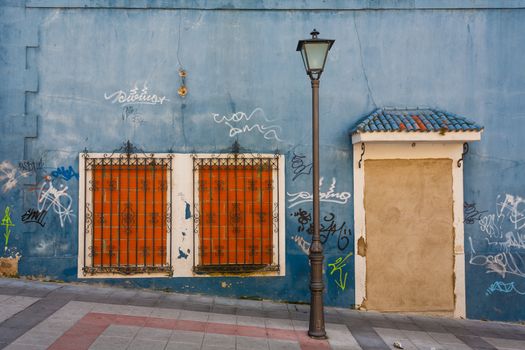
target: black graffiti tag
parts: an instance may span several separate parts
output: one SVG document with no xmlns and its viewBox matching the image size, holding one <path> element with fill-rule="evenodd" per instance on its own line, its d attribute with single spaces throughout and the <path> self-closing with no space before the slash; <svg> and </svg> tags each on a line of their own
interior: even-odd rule
<svg viewBox="0 0 525 350">
<path fill-rule="evenodd" d="M 295 176 L 291 179 L 294 180 L 301 175 L 310 175 L 312 170 L 312 163 L 305 164 L 305 160 L 306 156 L 302 155 L 295 154 L 295 152 L 294 151 L 293 156 L 291 163 L 292 168 L 294 175 Z"/>
<path fill-rule="evenodd" d="M 298 232 L 302 232 L 305 231 L 305 227 L 312 221 L 311 214 L 306 211 L 300 208 L 295 212 L 291 215 L 298 218 L 297 219 L 297 220 L 300 225 L 298 228 Z"/>
<path fill-rule="evenodd" d="M 473 224 L 481 219 L 481 215 L 488 211 L 479 211 L 476 207 L 476 203 L 471 203 L 465 202 L 464 205 L 464 223 L 467 224 Z"/>
<path fill-rule="evenodd" d="M 31 208 L 30 207 L 21 217 L 21 219 L 24 224 L 31 223 L 36 223 L 40 225 L 42 227 L 46 226 L 45 225 L 44 219 L 47 213 L 47 210 L 38 211 L 38 210 Z"/>
<path fill-rule="evenodd" d="M 338 249 L 342 251 L 346 249 L 350 243 L 351 230 L 347 226 L 346 221 L 339 225 L 337 224 L 335 214 L 333 213 L 329 213 L 323 217 L 320 223 L 320 240 L 323 245 L 332 237 L 338 235 L 337 242 Z M 306 232 L 311 235 L 313 232 L 313 226 L 311 214 L 300 208 L 290 215 L 296 217 L 299 224 L 298 232 L 303 232 L 306 227 Z"/>
<path fill-rule="evenodd" d="M 42 170 L 44 165 L 43 161 L 40 157 L 40 160 L 37 161 L 33 160 L 24 160 L 20 162 L 19 163 L 19 170 L 23 172 L 35 172 L 39 170 Z"/>
</svg>

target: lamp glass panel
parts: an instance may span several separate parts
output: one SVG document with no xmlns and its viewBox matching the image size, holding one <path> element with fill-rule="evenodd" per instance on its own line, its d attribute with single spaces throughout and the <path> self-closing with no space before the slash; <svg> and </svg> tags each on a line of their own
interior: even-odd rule
<svg viewBox="0 0 525 350">
<path fill-rule="evenodd" d="M 304 67 L 305 65 L 305 69 L 308 73 L 308 65 L 307 58 L 305 50 L 305 46 L 304 44 L 301 48 L 301 56 L 303 61 Z"/>
<path fill-rule="evenodd" d="M 323 42 L 311 42 L 304 44 L 303 49 L 306 51 L 308 67 L 309 70 L 322 70 L 324 65 L 325 60 L 329 47 L 329 43 Z"/>
</svg>

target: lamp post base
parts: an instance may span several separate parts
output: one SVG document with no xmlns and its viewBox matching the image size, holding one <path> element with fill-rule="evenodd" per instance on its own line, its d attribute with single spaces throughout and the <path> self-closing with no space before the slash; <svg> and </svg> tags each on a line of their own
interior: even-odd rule
<svg viewBox="0 0 525 350">
<path fill-rule="evenodd" d="M 308 336 L 313 339 L 320 340 L 324 340 L 328 339 L 328 338 L 325 332 L 312 332 L 308 331 Z"/>
</svg>

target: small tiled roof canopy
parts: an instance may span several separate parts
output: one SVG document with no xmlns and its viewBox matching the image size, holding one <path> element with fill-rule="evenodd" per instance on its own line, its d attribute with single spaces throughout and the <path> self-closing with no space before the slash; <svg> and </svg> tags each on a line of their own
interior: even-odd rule
<svg viewBox="0 0 525 350">
<path fill-rule="evenodd" d="M 483 127 L 470 120 L 452 113 L 445 112 L 434 109 L 378 109 L 372 113 L 359 121 L 351 130 L 350 134 L 364 133 L 369 132 L 441 132 L 475 131 L 479 132 L 483 130 Z"/>
</svg>

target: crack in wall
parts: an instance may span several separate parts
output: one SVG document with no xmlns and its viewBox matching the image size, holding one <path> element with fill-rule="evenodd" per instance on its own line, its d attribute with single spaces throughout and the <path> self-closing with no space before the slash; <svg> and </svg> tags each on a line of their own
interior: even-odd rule
<svg viewBox="0 0 525 350">
<path fill-rule="evenodd" d="M 363 56 L 362 51 L 362 47 L 360 38 L 357 27 L 356 13 L 354 11 L 353 16 L 354 28 L 356 36 L 357 36 L 358 44 L 359 49 L 360 63 L 363 73 L 364 78 L 366 82 L 368 93 L 370 97 L 375 108 L 377 108 L 377 104 L 376 103 L 371 89 L 370 84 L 364 64 Z"/>
</svg>

